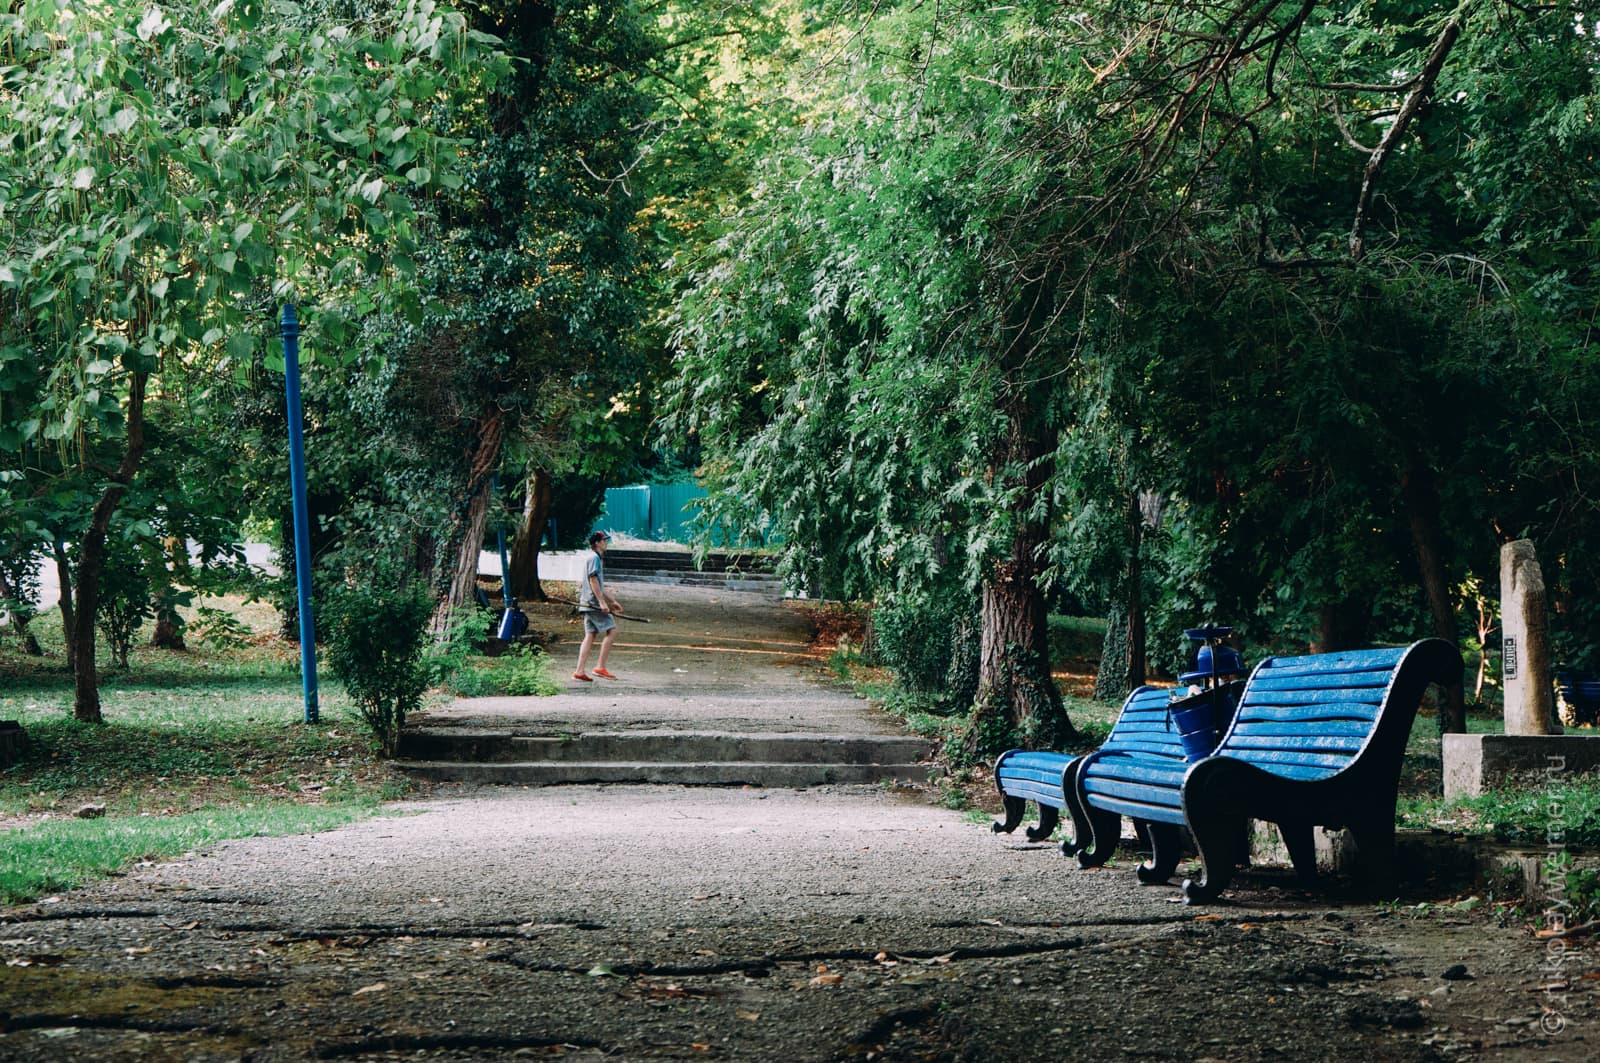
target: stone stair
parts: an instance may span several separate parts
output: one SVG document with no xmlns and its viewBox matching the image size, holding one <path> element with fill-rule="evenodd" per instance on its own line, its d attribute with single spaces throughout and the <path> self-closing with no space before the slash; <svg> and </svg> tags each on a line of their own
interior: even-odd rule
<svg viewBox="0 0 1600 1063">
<path fill-rule="evenodd" d="M 413 729 L 402 735 L 397 765 L 412 776 L 433 781 L 507 784 L 529 786 L 595 783 L 647 783 L 687 785 L 793 787 L 891 782 L 919 783 L 928 781 L 932 765 L 920 762 L 932 753 L 928 740 L 910 736 L 785 733 L 693 732 L 665 731 L 599 732 L 551 735 L 465 728 Z"/>
</svg>

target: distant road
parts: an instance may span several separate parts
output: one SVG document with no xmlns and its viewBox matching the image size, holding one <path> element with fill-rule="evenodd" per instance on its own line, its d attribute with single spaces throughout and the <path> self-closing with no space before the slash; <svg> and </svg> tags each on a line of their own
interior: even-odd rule
<svg viewBox="0 0 1600 1063">
<path fill-rule="evenodd" d="M 584 551 L 564 551 L 560 552 L 542 552 L 540 556 L 540 578 L 574 581 L 580 571 Z M 57 604 L 60 594 L 56 568 L 53 561 L 48 561 L 39 568 L 40 596 L 39 609 L 48 609 Z M 247 562 L 254 568 L 268 574 L 277 574 L 276 547 L 261 543 L 247 543 L 244 547 Z M 498 578 L 501 572 L 498 553 L 485 551 L 480 558 L 480 572 Z"/>
<path fill-rule="evenodd" d="M 60 590 L 57 569 L 52 559 L 39 566 L 40 597 L 39 606 L 41 610 L 49 609 L 57 604 L 60 596 Z M 268 544 L 249 543 L 244 546 L 246 560 L 254 568 L 270 574 L 277 573 L 276 549 Z"/>
</svg>

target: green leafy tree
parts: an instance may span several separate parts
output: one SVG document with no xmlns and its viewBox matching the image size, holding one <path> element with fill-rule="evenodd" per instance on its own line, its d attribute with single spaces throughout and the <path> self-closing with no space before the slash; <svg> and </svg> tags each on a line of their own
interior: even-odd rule
<svg viewBox="0 0 1600 1063">
<path fill-rule="evenodd" d="M 468 84 L 492 83 L 503 68 L 485 36 L 469 30 L 462 16 L 423 0 L 346 22 L 332 22 L 287 3 L 185 3 L 168 9 L 118 1 L 81 8 L 38 2 L 10 6 L 0 21 L 0 300 L 0 388 L 30 397 L 27 407 L 5 402 L 2 444 L 38 468 L 34 455 L 47 451 L 77 494 L 80 519 L 57 533 L 76 537 L 75 716 L 100 719 L 93 638 L 108 531 L 146 456 L 153 379 L 174 390 L 190 376 L 224 371 L 251 352 L 258 323 L 249 296 L 316 291 L 341 311 L 314 314 L 313 340 L 338 341 L 342 314 L 358 316 L 395 299 L 391 267 L 406 273 L 415 244 L 411 189 L 457 184 L 453 152 L 429 124 L 433 108 Z"/>
</svg>

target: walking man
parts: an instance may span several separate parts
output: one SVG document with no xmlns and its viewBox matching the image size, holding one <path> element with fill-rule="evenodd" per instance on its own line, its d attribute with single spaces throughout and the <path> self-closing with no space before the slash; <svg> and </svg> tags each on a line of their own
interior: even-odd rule
<svg viewBox="0 0 1600 1063">
<path fill-rule="evenodd" d="M 586 560 L 584 572 L 578 588 L 578 607 L 584 623 L 584 633 L 574 679 L 584 682 L 592 682 L 592 678 L 585 669 L 596 635 L 603 636 L 594 675 L 608 679 L 617 679 L 606 667 L 609 652 L 618 629 L 613 614 L 623 611 L 618 600 L 605 589 L 602 559 L 611 538 L 603 531 L 594 531 L 589 538 L 591 553 Z"/>
</svg>

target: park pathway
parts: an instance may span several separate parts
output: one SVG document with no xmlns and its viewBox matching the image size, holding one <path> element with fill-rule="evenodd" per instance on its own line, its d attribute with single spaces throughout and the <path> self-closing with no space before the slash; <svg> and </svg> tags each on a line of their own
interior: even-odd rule
<svg viewBox="0 0 1600 1063">
<path fill-rule="evenodd" d="M 1096 872 L 1076 871 L 1051 847 L 991 835 L 981 821 L 938 805 L 931 791 L 857 784 L 799 788 L 642 785 L 489 786 L 445 784 L 381 817 L 319 835 L 235 840 L 0 916 L 0 1060 L 455 1060 L 1012 1061 L 1078 1059 L 1528 1060 L 1595 1058 L 1592 964 L 1574 967 L 1553 1013 L 1544 952 L 1517 921 L 1498 927 L 1485 911 L 1346 904 L 1277 887 L 1272 876 L 1253 876 L 1223 905 L 1197 911 L 1179 904 L 1175 886 L 1137 887 L 1128 859 Z M 458 703 L 434 714 L 433 724 L 471 729 L 893 734 L 893 727 L 848 693 L 820 681 L 795 618 L 776 602 L 708 593 L 701 604 L 627 591 L 622 601 L 661 624 L 626 631 L 614 663 L 622 681 L 540 700 Z M 1441 977 L 1459 963 L 1470 978 Z"/>
<path fill-rule="evenodd" d="M 516 783 L 647 782 L 805 786 L 827 783 L 925 782 L 931 769 L 932 742 L 915 738 L 837 684 L 824 683 L 821 662 L 810 656 L 811 623 L 797 605 L 770 594 L 701 587 L 619 582 L 614 587 L 630 615 L 646 616 L 648 622 L 623 621 L 610 664 L 619 679 L 584 683 L 571 678 L 582 629 L 567 610 L 534 610 L 535 627 L 555 627 L 563 638 L 550 652 L 563 692 L 553 697 L 462 699 L 418 717 L 401 748 L 411 773 L 437 781 Z"/>
</svg>

